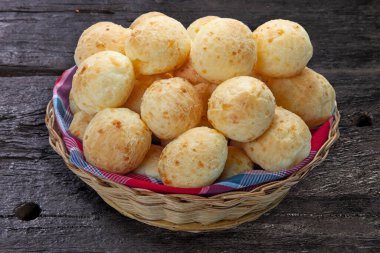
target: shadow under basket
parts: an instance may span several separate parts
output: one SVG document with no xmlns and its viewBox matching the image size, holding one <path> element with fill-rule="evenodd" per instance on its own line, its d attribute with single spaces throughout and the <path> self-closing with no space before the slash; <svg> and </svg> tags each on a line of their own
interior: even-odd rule
<svg viewBox="0 0 380 253">
<path fill-rule="evenodd" d="M 335 119 L 330 129 L 327 141 L 320 149 L 312 161 L 301 169 L 285 179 L 264 184 L 250 191 L 234 191 L 211 196 L 204 196 L 180 194 L 162 194 L 143 189 L 132 188 L 107 180 L 101 179 L 77 167 L 70 162 L 69 155 L 55 121 L 55 115 L 51 100 L 47 106 L 45 122 L 49 132 L 49 142 L 53 149 L 62 157 L 68 168 L 87 184 L 96 191 L 103 200 L 119 212 L 128 217 L 150 225 L 176 231 L 199 232 L 223 230 L 235 227 L 243 223 L 258 219 L 261 215 L 277 206 L 287 194 L 292 186 L 296 185 L 303 177 L 327 157 L 330 147 L 339 138 L 339 131 L 338 126 L 340 118 L 339 110 L 335 109 Z"/>
</svg>

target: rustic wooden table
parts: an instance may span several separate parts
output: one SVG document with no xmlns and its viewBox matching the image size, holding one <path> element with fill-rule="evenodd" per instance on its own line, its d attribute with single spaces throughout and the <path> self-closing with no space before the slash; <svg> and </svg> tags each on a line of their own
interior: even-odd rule
<svg viewBox="0 0 380 253">
<path fill-rule="evenodd" d="M 375 0 L 339 1 L 272 1 L 258 0 L 218 1 L 214 0 L 180 1 L 157 0 L 153 1 L 92 1 L 88 0 L 52 1 L 44 0 L 24 1 L 2 0 L 0 6 L 0 196 L 0 252 L 59 251 L 73 252 L 102 251 L 122 252 L 127 251 L 143 252 L 260 251 L 338 251 L 380 251 L 380 146 L 380 2 Z M 77 40 L 84 28 L 103 19 L 128 26 L 139 14 L 154 10 L 161 11 L 181 21 L 186 27 L 194 19 L 210 14 L 242 20 L 253 29 L 265 21 L 276 18 L 290 19 L 301 23 L 309 33 L 314 46 L 314 56 L 309 66 L 326 76 L 336 89 L 339 108 L 342 114 L 341 137 L 332 149 L 328 159 L 296 186 L 279 206 L 256 221 L 228 231 L 204 234 L 193 234 L 173 232 L 148 226 L 124 217 L 108 206 L 94 192 L 67 169 L 61 159 L 49 146 L 47 132 L 44 122 L 45 107 L 52 95 L 53 83 L 62 71 L 74 65 L 73 54 Z M 24 202 L 33 202 L 41 208 L 41 213 L 34 205 L 19 208 L 16 216 L 14 209 Z M 22 221 L 17 216 L 27 215 L 29 210 L 30 221 Z"/>
</svg>

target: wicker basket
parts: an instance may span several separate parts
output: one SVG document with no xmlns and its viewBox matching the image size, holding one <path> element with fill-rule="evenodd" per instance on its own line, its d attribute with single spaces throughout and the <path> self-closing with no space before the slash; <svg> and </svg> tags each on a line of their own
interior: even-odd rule
<svg viewBox="0 0 380 253">
<path fill-rule="evenodd" d="M 155 226 L 177 231 L 199 232 L 229 229 L 246 222 L 255 220 L 279 204 L 289 191 L 291 187 L 298 183 L 306 174 L 323 161 L 327 157 L 330 147 L 339 137 L 338 125 L 340 118 L 339 110 L 335 110 L 335 120 L 330 130 L 328 139 L 318 152 L 313 160 L 307 165 L 287 178 L 282 180 L 264 184 L 251 191 L 235 191 L 216 195 L 209 197 L 181 194 L 162 194 L 143 189 L 132 188 L 107 180 L 101 179 L 83 170 L 76 167 L 71 163 L 64 143 L 55 122 L 55 117 L 52 102 L 48 103 L 45 121 L 49 132 L 49 141 L 54 150 L 62 157 L 68 168 L 72 171 L 97 192 L 103 200 L 122 214 L 130 218 Z"/>
</svg>

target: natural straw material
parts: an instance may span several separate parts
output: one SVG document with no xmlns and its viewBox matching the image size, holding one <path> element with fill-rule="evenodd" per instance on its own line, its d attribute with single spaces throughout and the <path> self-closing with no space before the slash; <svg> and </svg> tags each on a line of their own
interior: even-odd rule
<svg viewBox="0 0 380 253">
<path fill-rule="evenodd" d="M 180 194 L 162 194 L 143 189 L 132 188 L 107 180 L 101 179 L 73 165 L 70 161 L 69 156 L 55 121 L 54 109 L 51 100 L 48 105 L 45 120 L 49 133 L 49 141 L 54 150 L 62 157 L 68 168 L 72 171 L 97 192 L 105 202 L 127 217 L 155 226 L 177 231 L 199 232 L 229 229 L 246 222 L 255 220 L 279 204 L 289 191 L 291 187 L 298 183 L 306 174 L 323 161 L 327 157 L 330 147 L 339 138 L 339 131 L 338 126 L 340 118 L 339 110 L 335 110 L 335 118 L 329 133 L 328 139 L 318 152 L 313 160 L 300 170 L 285 179 L 264 184 L 250 191 L 233 191 L 208 197 L 203 196 Z"/>
</svg>

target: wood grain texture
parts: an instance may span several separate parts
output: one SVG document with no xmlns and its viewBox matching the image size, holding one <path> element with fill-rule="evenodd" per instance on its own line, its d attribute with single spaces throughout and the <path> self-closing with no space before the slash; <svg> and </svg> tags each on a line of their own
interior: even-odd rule
<svg viewBox="0 0 380 253">
<path fill-rule="evenodd" d="M 78 39 L 82 31 L 93 23 L 103 20 L 109 20 L 127 27 L 138 15 L 152 10 L 161 11 L 179 20 L 186 26 L 190 24 L 196 18 L 207 15 L 216 15 L 226 17 L 236 18 L 244 22 L 253 29 L 262 23 L 270 19 L 281 18 L 293 20 L 302 24 L 310 34 L 315 50 L 315 54 L 309 66 L 326 69 L 359 68 L 380 71 L 377 61 L 380 57 L 380 34 L 377 29 L 380 25 L 379 1 L 307 1 L 292 1 L 286 2 L 279 0 L 269 2 L 263 1 L 205 1 L 201 0 L 191 1 L 107 1 L 108 4 L 96 3 L 102 1 L 63 1 L 66 3 L 57 3 L 53 1 L 17 1 L 5 0 L 0 7 L 1 14 L 0 25 L 1 29 L 0 44 L 0 75 L 13 75 L 58 74 L 74 64 L 73 53 Z"/>
<path fill-rule="evenodd" d="M 380 6 L 379 1 L 291 1 L 223 1 L 107 1 L 107 5 L 99 1 L 20 1 L 2 0 L 0 7 L 0 86 L 0 216 L 0 252 L 11 252 L 61 251 L 70 252 L 181 252 L 233 252 L 272 251 L 339 252 L 380 252 L 380 245 L 380 66 L 379 62 L 380 54 Z M 209 14 L 238 18 L 253 28 L 267 20 L 280 17 L 299 21 L 309 32 L 316 52 L 310 66 L 328 78 L 336 90 L 339 109 L 342 113 L 341 138 L 332 149 L 328 159 L 296 186 L 279 206 L 258 220 L 227 231 L 204 234 L 176 233 L 148 226 L 124 217 L 105 204 L 95 193 L 66 168 L 62 161 L 50 147 L 44 122 L 45 107 L 52 94 L 53 83 L 62 70 L 73 65 L 73 53 L 77 39 L 84 28 L 99 20 L 108 20 L 128 26 L 137 15 L 152 10 L 162 11 L 188 25 L 193 19 Z M 40 217 L 31 221 L 20 221 L 15 217 L 14 208 L 24 201 L 31 201 L 39 204 L 42 210 Z M 372 117 L 372 126 L 357 127 L 354 120 L 365 112 Z"/>
</svg>

